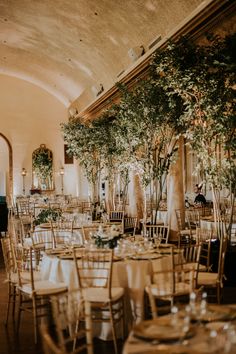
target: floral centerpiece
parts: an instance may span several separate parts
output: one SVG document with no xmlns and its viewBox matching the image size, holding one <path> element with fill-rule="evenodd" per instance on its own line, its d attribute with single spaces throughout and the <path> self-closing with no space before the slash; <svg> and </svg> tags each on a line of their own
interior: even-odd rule
<svg viewBox="0 0 236 354">
<path fill-rule="evenodd" d="M 102 226 L 99 226 L 99 228 L 97 232 L 93 235 L 93 237 L 95 240 L 95 245 L 99 248 L 108 248 L 112 249 L 116 247 L 117 246 L 117 242 L 121 237 L 120 231 L 116 229 L 116 225 L 112 225 L 110 229 L 105 232 L 103 230 Z"/>
<path fill-rule="evenodd" d="M 46 223 L 50 221 L 57 221 L 57 219 L 61 217 L 61 210 L 50 208 L 46 209 L 44 209 L 39 213 L 37 217 L 34 221 L 34 225 L 39 225 L 43 223 Z"/>
</svg>

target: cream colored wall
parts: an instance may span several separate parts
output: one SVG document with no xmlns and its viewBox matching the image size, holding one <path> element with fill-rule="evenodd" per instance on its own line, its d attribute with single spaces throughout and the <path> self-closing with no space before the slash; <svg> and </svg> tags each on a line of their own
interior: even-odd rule
<svg viewBox="0 0 236 354">
<path fill-rule="evenodd" d="M 65 167 L 64 186 L 64 192 L 76 195 L 76 191 L 78 188 L 78 179 L 76 162 L 74 165 L 64 165 L 64 144 L 60 128 L 60 123 L 67 120 L 67 108 L 54 97 L 45 91 L 38 87 L 25 81 L 4 75 L 0 75 L 0 87 L 1 91 L 0 98 L 0 131 L 11 143 L 13 151 L 13 180 L 14 186 L 13 194 L 17 195 L 22 193 L 22 180 L 21 171 L 23 167 L 27 169 L 26 184 L 26 194 L 28 194 L 32 183 L 32 173 L 31 158 L 33 150 L 39 147 L 40 144 L 46 144 L 47 147 L 52 150 L 54 158 L 54 168 L 56 193 L 61 193 L 61 188 L 60 177 L 58 172 L 61 166 Z M 8 160 L 8 155 L 4 157 Z"/>
</svg>

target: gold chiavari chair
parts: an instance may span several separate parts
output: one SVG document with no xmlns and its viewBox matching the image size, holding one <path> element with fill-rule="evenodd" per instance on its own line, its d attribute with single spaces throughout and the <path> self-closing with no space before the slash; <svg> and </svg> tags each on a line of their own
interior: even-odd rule
<svg viewBox="0 0 236 354">
<path fill-rule="evenodd" d="M 124 233 L 131 234 L 134 236 L 136 231 L 137 225 L 137 217 L 124 217 L 123 221 L 124 223 L 123 229 Z"/>
<path fill-rule="evenodd" d="M 175 269 L 172 267 L 171 269 L 159 271 L 154 271 L 151 283 L 147 286 L 146 286 L 145 290 L 148 295 L 149 300 L 151 308 L 152 317 L 154 318 L 159 315 L 159 311 L 164 309 L 158 305 L 159 301 L 164 301 L 165 303 L 164 308 L 166 312 L 166 301 L 169 312 L 172 305 L 179 299 L 190 295 L 194 290 L 194 270 L 190 268 L 185 268 Z"/>
<path fill-rule="evenodd" d="M 17 332 L 19 332 L 21 316 L 22 311 L 33 313 L 34 329 L 34 333 L 35 343 L 37 343 L 38 337 L 39 318 L 48 316 L 49 301 L 51 296 L 58 295 L 67 291 L 67 287 L 65 283 L 54 282 L 47 280 L 35 280 L 35 267 L 36 263 L 34 257 L 34 252 L 33 248 L 30 248 L 27 253 L 29 257 L 28 262 L 25 262 L 24 257 L 24 250 L 19 249 L 14 252 L 17 267 L 18 279 L 18 285 L 17 287 L 19 299 L 18 313 L 17 328 Z M 23 276 L 25 271 L 25 267 L 29 267 L 30 275 L 30 280 L 26 282 Z"/>
<path fill-rule="evenodd" d="M 6 276 L 6 281 L 8 285 L 8 300 L 6 314 L 6 318 L 5 325 L 7 325 L 9 316 L 10 306 L 12 303 L 12 314 L 14 319 L 15 309 L 16 298 L 17 290 L 16 292 L 17 286 L 17 279 L 18 281 L 15 262 L 14 258 L 12 245 L 11 242 L 10 237 L 6 237 L 1 239 L 1 242 L 3 254 L 5 269 L 7 277 Z"/>
<path fill-rule="evenodd" d="M 214 230 L 210 229 L 211 230 L 207 229 L 198 228 L 196 231 L 196 243 L 201 245 L 201 249 L 199 261 L 199 271 L 211 271 L 212 266 L 211 261 L 211 251 L 212 241 L 214 238 Z"/>
<path fill-rule="evenodd" d="M 84 249 L 81 254 L 81 258 L 77 259 L 76 256 L 76 252 L 74 249 L 74 258 L 78 279 L 79 287 L 80 287 L 83 299 L 88 301 L 91 303 L 92 311 L 92 322 L 110 323 L 112 331 L 115 353 L 118 353 L 117 345 L 116 326 L 122 322 L 123 333 L 124 335 L 124 289 L 119 287 L 112 287 L 112 276 L 113 254 L 113 250 L 109 249 L 97 250 Z"/>
<path fill-rule="evenodd" d="M 98 226 L 96 225 L 94 226 L 82 226 L 82 232 L 83 244 L 85 244 L 85 243 L 90 241 L 92 237 L 92 235 L 98 231 Z"/>
<path fill-rule="evenodd" d="M 183 220 L 182 210 L 176 209 L 175 211 L 178 229 L 178 247 L 180 247 L 182 245 L 187 244 L 192 242 L 193 234 L 192 230 L 190 229 L 188 224 L 186 224 L 185 220 Z"/>
<path fill-rule="evenodd" d="M 37 228 L 35 230 L 31 232 L 32 247 L 34 251 L 35 258 L 35 262 L 39 268 L 41 262 L 44 251 L 50 249 L 55 248 L 55 242 L 53 233 L 51 228 L 47 229 L 43 229 Z"/>
<path fill-rule="evenodd" d="M 216 300 L 218 304 L 220 304 L 222 295 L 221 291 L 224 285 L 224 271 L 225 257 L 227 249 L 228 240 L 229 239 L 225 238 L 221 241 L 221 245 L 219 253 L 218 270 L 216 273 L 212 272 L 202 272 L 198 271 L 197 274 L 197 287 L 199 288 L 204 287 L 204 289 L 212 289 L 216 291 Z"/>
<path fill-rule="evenodd" d="M 67 220 L 69 221 L 65 221 L 51 222 L 52 231 L 53 235 L 53 239 L 55 244 L 55 247 L 57 247 L 61 245 L 65 245 L 69 243 L 72 238 L 73 233 L 73 229 L 74 221 L 72 220 Z"/>
<path fill-rule="evenodd" d="M 146 231 L 150 240 L 151 240 L 155 243 L 159 244 L 160 243 L 168 243 L 169 235 L 169 228 L 168 226 L 160 225 L 146 225 Z"/>
<path fill-rule="evenodd" d="M 52 302 L 53 316 L 58 340 L 57 347 L 64 353 L 68 353 L 68 354 L 84 352 L 86 350 L 88 354 L 93 354 L 93 340 L 92 331 L 91 308 L 90 303 L 81 298 L 81 294 L 80 289 L 76 289 L 52 298 Z"/>
<path fill-rule="evenodd" d="M 109 221 L 112 222 L 123 222 L 124 216 L 124 212 L 122 211 L 110 211 L 109 214 Z"/>
</svg>

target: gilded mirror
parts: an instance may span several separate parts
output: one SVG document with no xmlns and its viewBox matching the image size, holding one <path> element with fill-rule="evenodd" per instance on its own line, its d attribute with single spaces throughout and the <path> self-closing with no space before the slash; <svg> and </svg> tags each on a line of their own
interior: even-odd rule
<svg viewBox="0 0 236 354">
<path fill-rule="evenodd" d="M 47 148 L 45 144 L 41 144 L 39 148 L 33 151 L 32 158 L 32 188 L 34 189 L 45 190 L 53 190 L 54 188 L 53 177 L 53 156 L 52 151 Z"/>
</svg>

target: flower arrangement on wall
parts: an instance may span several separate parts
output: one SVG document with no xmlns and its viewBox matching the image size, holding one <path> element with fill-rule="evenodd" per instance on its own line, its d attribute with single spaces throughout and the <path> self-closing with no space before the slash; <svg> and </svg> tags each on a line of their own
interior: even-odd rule
<svg viewBox="0 0 236 354">
<path fill-rule="evenodd" d="M 52 183 L 46 182 L 47 180 L 51 180 L 52 179 L 53 167 L 53 158 L 52 153 L 49 149 L 48 150 L 44 144 L 41 144 L 39 148 L 35 150 L 34 151 L 32 155 L 32 163 L 33 171 L 36 175 L 40 181 L 44 181 L 44 184 L 50 185 Z"/>
</svg>

